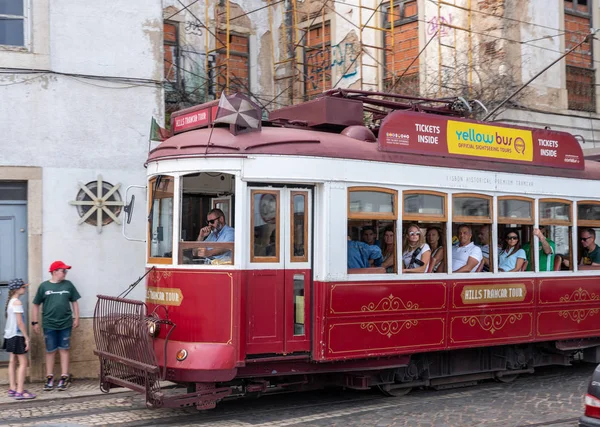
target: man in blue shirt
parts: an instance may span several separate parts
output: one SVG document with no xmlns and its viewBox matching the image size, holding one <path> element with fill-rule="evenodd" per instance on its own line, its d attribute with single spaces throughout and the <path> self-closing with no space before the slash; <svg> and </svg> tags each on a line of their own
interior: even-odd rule
<svg viewBox="0 0 600 427">
<path fill-rule="evenodd" d="M 234 228 L 231 227 L 225 224 L 225 220 L 224 213 L 219 209 L 212 209 L 207 216 L 207 221 L 208 225 L 202 228 L 197 239 L 198 241 L 211 242 L 234 242 Z M 202 247 L 197 249 L 197 256 L 202 257 L 222 260 L 231 259 L 231 250 L 224 248 L 214 248 Z"/>
<path fill-rule="evenodd" d="M 377 246 L 357 241 L 352 241 L 348 235 L 348 246 L 347 250 L 348 262 L 348 268 L 368 268 L 371 266 L 369 260 L 374 260 L 374 266 L 378 267 L 382 265 L 383 259 L 381 249 Z"/>
</svg>

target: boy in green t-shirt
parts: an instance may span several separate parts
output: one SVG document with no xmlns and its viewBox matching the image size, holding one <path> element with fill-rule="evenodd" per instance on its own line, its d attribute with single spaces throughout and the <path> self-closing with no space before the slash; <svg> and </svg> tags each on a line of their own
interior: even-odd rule
<svg viewBox="0 0 600 427">
<path fill-rule="evenodd" d="M 32 324 L 36 333 L 40 333 L 39 318 L 40 304 L 43 305 L 42 321 L 46 348 L 46 382 L 43 390 L 48 391 L 54 389 L 54 377 L 53 373 L 56 351 L 59 350 L 62 374 L 57 386 L 57 390 L 66 390 L 70 382 L 69 367 L 69 354 L 71 330 L 78 327 L 79 321 L 79 309 L 77 300 L 81 297 L 73 284 L 65 278 L 70 266 L 61 261 L 55 261 L 50 266 L 51 279 L 40 284 L 33 301 L 34 307 L 32 314 Z"/>
<path fill-rule="evenodd" d="M 539 271 L 554 271 L 555 246 L 555 242 L 547 238 L 547 229 L 544 225 L 539 228 L 534 229 L 533 233 L 539 240 Z M 523 249 L 525 252 L 527 257 L 528 263 L 526 271 L 534 271 L 534 266 L 531 254 L 531 242 L 524 244 Z"/>
</svg>

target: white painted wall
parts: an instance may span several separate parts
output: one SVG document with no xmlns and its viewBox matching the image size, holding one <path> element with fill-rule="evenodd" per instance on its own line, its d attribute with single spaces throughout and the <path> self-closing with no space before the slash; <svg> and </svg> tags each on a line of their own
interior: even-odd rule
<svg viewBox="0 0 600 427">
<path fill-rule="evenodd" d="M 79 218 L 76 208 L 67 203 L 75 199 L 79 190 L 78 181 L 85 183 L 97 180 L 98 173 L 109 183 L 122 185 L 121 196 L 125 198 L 125 186 L 145 183 L 149 131 L 152 115 L 161 121 L 163 116 L 162 75 L 162 0 L 143 0 L 88 2 L 72 0 L 35 1 L 34 13 L 41 3 L 46 5 L 46 15 L 38 13 L 34 35 L 47 32 L 45 43 L 34 43 L 30 51 L 14 53 L 14 49 L 0 49 L 0 63 L 7 67 L 31 67 L 35 64 L 44 72 L 0 74 L 0 166 L 37 166 L 43 169 L 43 195 L 42 263 L 39 267 L 47 279 L 49 264 L 58 258 L 74 266 L 69 278 L 75 283 L 83 297 L 80 303 L 82 317 L 92 317 L 97 293 L 116 295 L 145 272 L 145 243 L 128 242 L 121 234 L 120 226 L 109 224 L 99 235 L 93 225 L 77 225 Z M 120 77 L 150 80 L 146 82 L 111 82 L 94 76 Z M 145 220 L 133 221 L 130 232 L 139 236 L 144 234 Z M 144 197 L 138 192 L 137 215 L 144 215 Z M 140 298 L 143 294 L 142 287 L 132 296 Z M 56 73 L 85 75 L 93 77 L 72 76 Z M 49 54 L 48 61 L 39 60 Z"/>
</svg>

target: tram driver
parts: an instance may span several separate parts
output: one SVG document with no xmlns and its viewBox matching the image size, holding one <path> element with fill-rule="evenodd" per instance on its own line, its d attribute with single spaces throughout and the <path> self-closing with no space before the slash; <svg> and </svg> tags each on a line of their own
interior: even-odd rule
<svg viewBox="0 0 600 427">
<path fill-rule="evenodd" d="M 483 258 L 481 249 L 472 242 L 472 234 L 471 227 L 467 225 L 462 225 L 458 227 L 458 234 L 459 246 L 452 246 L 452 271 L 456 273 L 459 272 L 473 272 L 477 270 Z"/>
<path fill-rule="evenodd" d="M 201 229 L 197 239 L 197 241 L 211 242 L 234 242 L 234 229 L 225 223 L 225 216 L 222 210 L 216 208 L 209 211 L 207 218 L 207 225 Z M 224 248 L 214 248 L 202 247 L 195 249 L 194 255 L 203 258 L 224 261 L 231 261 L 231 250 Z"/>
</svg>

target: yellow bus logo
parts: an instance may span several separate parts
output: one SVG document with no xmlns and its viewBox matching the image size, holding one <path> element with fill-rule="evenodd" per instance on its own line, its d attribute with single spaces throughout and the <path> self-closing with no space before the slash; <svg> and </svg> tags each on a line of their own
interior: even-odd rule
<svg viewBox="0 0 600 427">
<path fill-rule="evenodd" d="M 514 129 L 473 123 L 453 121 L 449 120 L 447 124 L 447 141 L 449 153 L 469 156 L 526 161 L 533 162 L 533 145 L 532 132 L 528 130 Z"/>
</svg>

